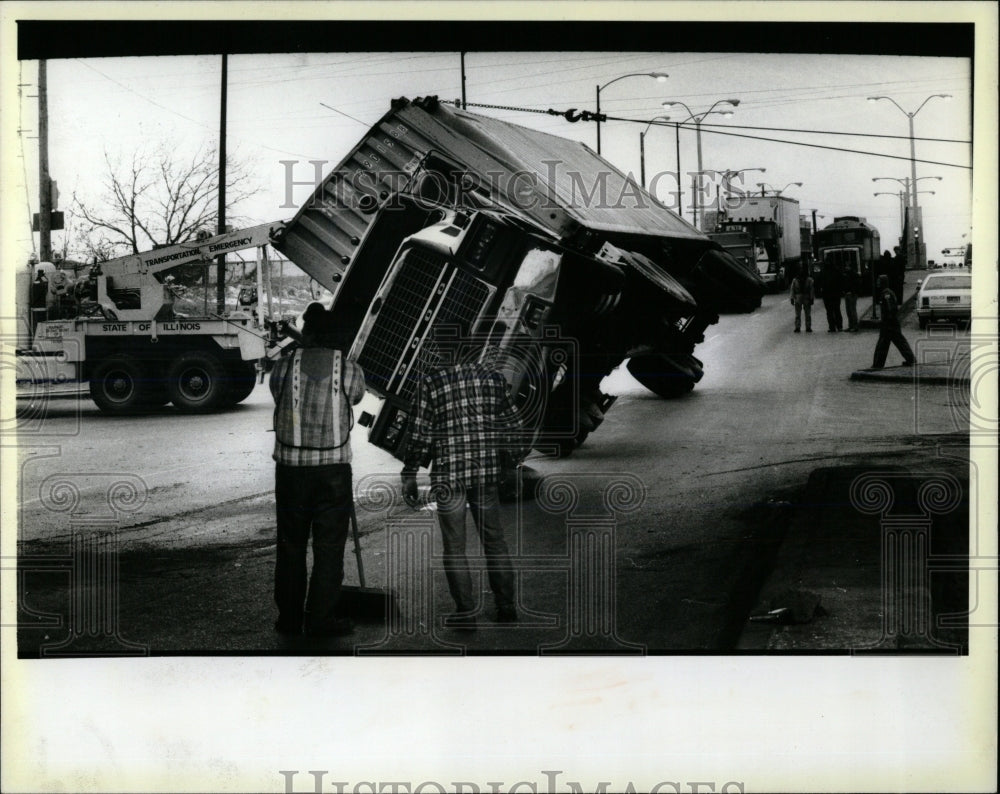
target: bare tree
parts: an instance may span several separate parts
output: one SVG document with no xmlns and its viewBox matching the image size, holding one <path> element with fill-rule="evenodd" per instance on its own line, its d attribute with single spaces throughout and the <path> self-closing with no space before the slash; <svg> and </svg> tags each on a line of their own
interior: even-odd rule
<svg viewBox="0 0 1000 794">
<path fill-rule="evenodd" d="M 108 170 L 104 183 L 104 191 L 97 202 L 88 205 L 73 194 L 73 212 L 83 220 L 80 227 L 82 244 L 94 256 L 120 255 L 148 250 L 156 246 L 183 243 L 195 238 L 200 229 L 215 234 L 218 222 L 218 157 L 215 149 L 201 149 L 187 159 L 163 145 L 150 152 L 135 152 L 127 165 L 120 158 L 115 161 L 105 152 Z M 226 204 L 231 207 L 260 191 L 251 178 L 247 164 L 226 158 Z M 226 220 L 239 222 L 240 218 L 230 218 Z"/>
</svg>

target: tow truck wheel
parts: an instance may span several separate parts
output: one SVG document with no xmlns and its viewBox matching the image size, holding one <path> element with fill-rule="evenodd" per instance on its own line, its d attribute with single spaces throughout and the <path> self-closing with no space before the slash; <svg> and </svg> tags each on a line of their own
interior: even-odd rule
<svg viewBox="0 0 1000 794">
<path fill-rule="evenodd" d="M 644 355 L 631 358 L 627 364 L 627 368 L 634 378 L 645 387 L 659 396 L 665 398 L 675 398 L 686 394 L 693 390 L 696 380 L 691 374 L 680 370 L 668 360 L 656 355 Z"/>
<path fill-rule="evenodd" d="M 205 413 L 216 409 L 225 399 L 228 391 L 226 370 L 215 356 L 209 353 L 197 351 L 183 354 L 172 362 L 167 371 L 167 387 L 172 402 L 179 411 L 190 413 Z"/>
<path fill-rule="evenodd" d="M 257 384 L 257 371 L 253 362 L 241 360 L 230 365 L 228 372 L 229 379 L 228 392 L 225 402 L 230 405 L 238 404 L 247 398 L 252 392 Z"/>
<path fill-rule="evenodd" d="M 123 414 L 132 413 L 148 405 L 145 396 L 145 375 L 139 363 L 126 356 L 114 356 L 98 363 L 91 374 L 89 384 L 91 398 L 101 411 L 114 414 Z"/>
</svg>

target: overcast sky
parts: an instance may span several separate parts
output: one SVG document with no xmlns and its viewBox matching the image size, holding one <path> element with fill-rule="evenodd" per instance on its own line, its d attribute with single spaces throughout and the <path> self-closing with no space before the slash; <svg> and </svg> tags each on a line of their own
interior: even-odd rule
<svg viewBox="0 0 1000 794">
<path fill-rule="evenodd" d="M 884 248 L 895 244 L 900 233 L 897 182 L 872 182 L 872 178 L 909 176 L 908 124 L 906 115 L 887 101 L 865 102 L 869 95 L 887 95 L 912 112 L 931 94 L 952 94 L 952 100 L 931 99 L 915 118 L 917 174 L 943 180 L 920 179 L 921 194 L 928 258 L 935 259 L 942 248 L 961 244 L 970 227 L 971 145 L 971 64 L 967 59 L 893 56 L 561 52 L 471 53 L 466 55 L 467 97 L 471 110 L 595 145 L 595 124 L 512 110 L 479 109 L 473 103 L 544 109 L 595 109 L 595 86 L 632 72 L 662 71 L 671 75 L 664 83 L 643 76 L 623 79 L 601 91 L 601 110 L 610 115 L 646 121 L 667 113 L 672 120 L 685 121 L 686 111 L 661 107 L 664 100 L 680 100 L 698 115 L 719 99 L 738 98 L 741 102 L 733 117 L 707 116 L 702 135 L 704 168 L 717 170 L 765 167 L 767 174 L 747 173 L 748 187 L 760 181 L 779 189 L 791 182 L 803 182 L 785 193 L 799 199 L 802 211 L 818 210 L 820 227 L 840 215 L 863 215 L 880 230 Z M 283 160 L 303 160 L 295 178 L 310 179 L 312 171 L 304 160 L 328 160 L 331 169 L 399 96 L 461 96 L 459 53 L 394 52 L 287 55 L 236 55 L 229 58 L 228 143 L 230 152 L 248 163 L 261 192 L 229 213 L 256 223 L 290 217 L 294 212 L 281 206 L 285 196 Z M 106 151 L 113 159 L 166 144 L 180 154 L 218 143 L 220 56 L 51 60 L 48 69 L 51 176 L 59 182 L 61 208 L 68 209 L 73 192 L 91 203 L 99 197 Z M 28 235 L 28 205 L 37 212 L 37 145 L 36 62 L 21 62 L 21 139 L 27 182 L 23 222 L 15 231 L 25 258 L 33 250 Z M 602 153 L 621 169 L 639 174 L 639 134 L 646 124 L 611 120 L 602 126 Z M 651 128 L 646 147 L 646 175 L 676 169 L 674 130 Z M 695 170 L 695 132 L 681 130 L 682 171 Z M 779 141 L 716 134 L 710 124 L 740 134 Z M 659 195 L 665 200 L 673 182 L 665 178 Z M 309 190 L 298 188 L 294 200 L 304 202 Z M 690 192 L 684 194 L 685 217 L 689 218 Z M 901 136 L 895 139 L 833 133 Z M 53 248 L 61 248 L 62 236 L 56 233 Z"/>
</svg>

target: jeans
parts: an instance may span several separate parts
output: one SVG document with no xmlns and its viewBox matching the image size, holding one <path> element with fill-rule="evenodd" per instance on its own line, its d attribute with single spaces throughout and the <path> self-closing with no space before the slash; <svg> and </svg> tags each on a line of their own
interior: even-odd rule
<svg viewBox="0 0 1000 794">
<path fill-rule="evenodd" d="M 895 324 L 891 326 L 882 326 L 874 354 L 873 369 L 881 369 L 885 364 L 890 344 L 894 344 L 904 359 L 904 363 L 912 363 L 916 360 L 914 354 L 902 333 L 899 325 Z"/>
<path fill-rule="evenodd" d="M 848 326 L 848 330 L 855 331 L 859 329 L 857 310 L 857 298 L 855 294 L 851 293 L 845 293 L 844 298 L 844 303 Z"/>
<path fill-rule="evenodd" d="M 279 611 L 279 622 L 287 628 L 296 629 L 305 622 L 306 630 L 322 630 L 333 626 L 336 606 L 344 576 L 344 554 L 353 500 L 351 464 L 335 464 L 319 466 L 291 466 L 276 464 L 276 487 L 277 547 L 275 573 L 274 598 Z M 307 548 L 312 533 L 313 564 L 307 592 Z"/>
<path fill-rule="evenodd" d="M 795 330 L 801 330 L 801 316 L 804 311 L 805 317 L 806 331 L 811 330 L 811 304 L 807 303 L 795 303 Z"/>
<path fill-rule="evenodd" d="M 436 501 L 444 548 L 444 566 L 450 592 L 459 613 L 471 613 L 476 610 L 477 602 L 466 552 L 466 502 L 470 508 L 480 536 L 486 558 L 489 581 L 498 608 L 513 607 L 515 603 L 514 578 L 512 564 L 500 521 L 498 487 L 494 484 L 466 489 L 459 487 L 438 487 Z"/>
<path fill-rule="evenodd" d="M 840 331 L 843 327 L 843 320 L 840 306 L 841 300 L 840 296 L 823 298 L 829 330 L 834 331 Z"/>
</svg>

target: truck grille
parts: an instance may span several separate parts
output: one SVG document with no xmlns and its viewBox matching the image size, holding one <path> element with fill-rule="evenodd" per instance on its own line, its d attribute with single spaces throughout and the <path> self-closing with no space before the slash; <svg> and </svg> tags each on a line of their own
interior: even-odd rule
<svg viewBox="0 0 1000 794">
<path fill-rule="evenodd" d="M 417 375 L 430 354 L 425 351 L 423 341 L 433 328 L 453 324 L 470 331 L 486 307 L 494 288 L 451 264 L 445 256 L 420 248 L 412 248 L 405 252 L 397 266 L 397 273 L 387 292 L 382 294 L 382 304 L 357 359 L 370 386 L 384 394 L 395 394 L 407 401 L 411 400 L 415 391 Z"/>
</svg>

